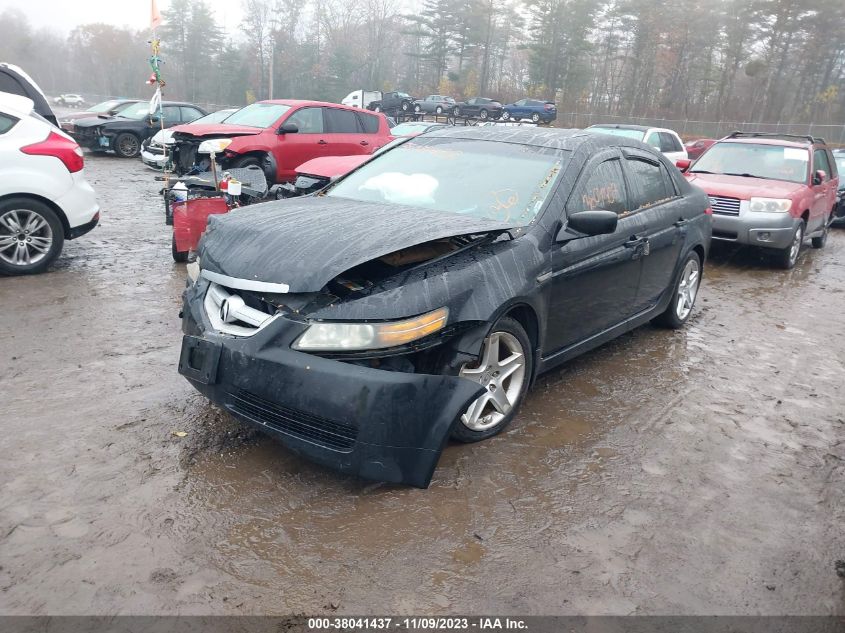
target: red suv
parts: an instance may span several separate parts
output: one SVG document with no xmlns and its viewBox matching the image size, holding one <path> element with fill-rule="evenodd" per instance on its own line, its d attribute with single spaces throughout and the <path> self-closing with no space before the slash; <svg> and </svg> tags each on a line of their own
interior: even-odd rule
<svg viewBox="0 0 845 633">
<path fill-rule="evenodd" d="M 794 266 L 804 239 L 810 236 L 814 249 L 824 246 L 836 201 L 838 178 L 836 164 L 824 140 L 810 136 L 800 136 L 735 132 L 711 145 L 695 162 L 680 160 L 676 163 L 689 181 L 705 191 L 710 198 L 713 214 L 713 239 L 752 245 L 773 250 L 780 266 L 788 269 Z"/>
<path fill-rule="evenodd" d="M 204 171 L 202 163 L 208 157 L 197 153 L 200 142 L 210 139 L 232 139 L 221 156 L 217 157 L 222 169 L 260 166 L 271 185 L 295 180 L 297 166 L 309 160 L 323 156 L 340 156 L 371 153 L 391 141 L 388 123 L 384 115 L 332 103 L 295 100 L 273 100 L 253 103 L 233 113 L 219 124 L 180 126 L 173 128 L 173 165 L 176 175 L 182 175 L 193 170 Z"/>
</svg>

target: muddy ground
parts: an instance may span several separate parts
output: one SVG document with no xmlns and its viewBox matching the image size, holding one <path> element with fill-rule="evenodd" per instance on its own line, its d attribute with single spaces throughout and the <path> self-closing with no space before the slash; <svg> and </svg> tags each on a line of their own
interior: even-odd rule
<svg viewBox="0 0 845 633">
<path fill-rule="evenodd" d="M 845 558 L 845 325 L 845 230 L 835 231 L 823 252 L 806 249 L 793 272 L 776 271 L 752 252 L 720 248 L 708 264 L 697 311 L 686 329 L 676 333 L 645 326 L 541 379 L 508 432 L 482 444 L 448 446 L 428 490 L 374 484 L 336 474 L 293 456 L 277 443 L 246 430 L 203 400 L 176 372 L 181 335 L 178 314 L 186 270 L 171 262 L 168 233 L 152 173 L 136 161 L 89 155 L 86 170 L 102 201 L 103 223 L 92 233 L 69 244 L 49 274 L 0 280 L 0 446 L 0 612 L 8 614 L 501 613 L 546 614 L 845 614 L 845 582 L 835 574 L 834 561 Z"/>
</svg>

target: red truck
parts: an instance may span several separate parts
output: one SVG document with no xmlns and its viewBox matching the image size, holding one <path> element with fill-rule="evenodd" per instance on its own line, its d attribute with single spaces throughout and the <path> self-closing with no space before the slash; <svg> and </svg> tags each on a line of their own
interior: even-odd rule
<svg viewBox="0 0 845 633">
<path fill-rule="evenodd" d="M 804 240 L 809 237 L 814 248 L 821 248 L 825 245 L 837 198 L 838 176 L 836 163 L 824 140 L 818 137 L 735 132 L 711 145 L 694 163 L 689 160 L 678 160 L 676 164 L 690 182 L 705 191 L 709 196 L 713 213 L 713 228 L 712 239 L 756 246 L 771 250 L 779 266 L 788 269 L 794 267 Z"/>
<path fill-rule="evenodd" d="M 223 153 L 216 156 L 220 170 L 258 166 L 263 170 L 269 185 L 293 181 L 296 176 L 296 168 L 309 160 L 324 156 L 369 155 L 392 140 L 387 120 L 384 115 L 338 104 L 304 100 L 271 100 L 253 103 L 233 113 L 222 122 L 217 124 L 180 126 L 173 128 L 173 168 L 176 175 L 208 171 L 208 156 L 198 153 L 199 143 L 211 139 L 225 139 Z"/>
</svg>

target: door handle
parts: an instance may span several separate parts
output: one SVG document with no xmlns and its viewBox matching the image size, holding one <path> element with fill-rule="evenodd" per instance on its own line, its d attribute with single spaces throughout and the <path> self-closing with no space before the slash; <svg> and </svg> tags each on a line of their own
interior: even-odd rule
<svg viewBox="0 0 845 633">
<path fill-rule="evenodd" d="M 686 225 L 689 221 L 688 219 L 681 218 L 673 224 L 676 227 L 681 227 Z"/>
<path fill-rule="evenodd" d="M 360 143 L 363 146 L 369 145 L 368 141 L 364 140 L 360 141 Z"/>
<path fill-rule="evenodd" d="M 327 140 L 321 139 L 318 142 L 318 144 L 323 145 L 325 145 L 329 143 L 326 141 Z"/>
<path fill-rule="evenodd" d="M 635 248 L 645 242 L 648 238 L 641 237 L 634 235 L 629 238 L 624 244 L 625 248 Z"/>
</svg>

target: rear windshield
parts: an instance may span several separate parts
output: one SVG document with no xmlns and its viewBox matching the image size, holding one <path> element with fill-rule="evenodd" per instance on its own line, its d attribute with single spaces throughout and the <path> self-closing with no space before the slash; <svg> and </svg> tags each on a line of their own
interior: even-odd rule
<svg viewBox="0 0 845 633">
<path fill-rule="evenodd" d="M 586 131 L 623 137 L 642 141 L 644 136 L 644 131 L 630 129 L 610 127 L 593 126 L 586 129 Z"/>
<path fill-rule="evenodd" d="M 259 128 L 268 128 L 281 118 L 291 107 L 283 104 L 260 103 L 251 104 L 233 113 L 225 119 L 224 125 L 236 125 Z"/>
<path fill-rule="evenodd" d="M 399 204 L 508 222 L 515 226 L 524 226 L 533 221 L 553 189 L 558 175 L 569 157 L 568 151 L 492 141 L 428 137 L 416 137 L 375 158 L 333 186 L 326 195 L 359 201 Z"/>
<path fill-rule="evenodd" d="M 778 180 L 800 183 L 806 183 L 809 164 L 809 151 L 805 148 L 765 144 L 719 142 L 710 147 L 694 165 L 690 173 L 709 173 Z"/>
</svg>

